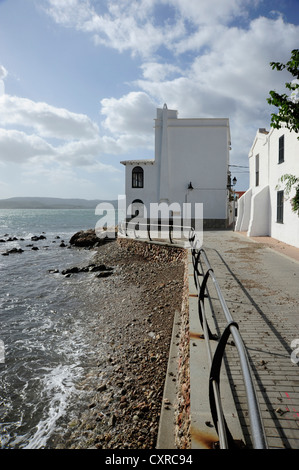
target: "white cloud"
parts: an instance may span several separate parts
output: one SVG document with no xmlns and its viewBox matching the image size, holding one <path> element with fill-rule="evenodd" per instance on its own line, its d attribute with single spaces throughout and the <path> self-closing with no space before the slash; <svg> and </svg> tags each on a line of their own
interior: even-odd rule
<svg viewBox="0 0 299 470">
<path fill-rule="evenodd" d="M 153 143 L 152 129 L 153 115 L 156 106 L 144 92 L 137 93 L 131 93 L 120 100 L 106 99 L 102 101 L 103 128 L 110 134 L 101 136 L 98 125 L 93 122 L 85 115 L 73 113 L 65 109 L 53 107 L 45 103 L 39 103 L 28 99 L 5 95 L 0 98 L 0 125 L 4 126 L 0 131 L 0 161 L 5 163 L 12 162 L 23 164 L 32 163 L 46 166 L 55 161 L 68 166 L 84 168 L 88 171 L 106 171 L 114 173 L 120 171 L 116 165 L 104 164 L 99 160 L 102 155 L 115 155 L 122 154 L 139 147 L 152 147 Z"/>
<path fill-rule="evenodd" d="M 4 66 L 2 65 L 0 65 L 0 80 L 1 80 L 5 79 L 8 73 Z"/>
<path fill-rule="evenodd" d="M 58 139 L 84 139 L 94 137 L 98 132 L 98 126 L 89 119 L 86 115 L 73 113 L 63 108 L 57 108 L 41 102 L 35 102 L 29 99 L 6 95 L 0 97 L 0 125 L 13 125 L 29 127 L 33 129 L 40 135 L 46 137 L 52 137 Z"/>
<path fill-rule="evenodd" d="M 55 151 L 52 146 L 36 135 L 28 135 L 22 131 L 12 130 L 0 129 L 0 160 L 6 162 L 24 163 L 29 160 L 35 157 L 44 157 L 51 158 L 55 155 Z"/>
<path fill-rule="evenodd" d="M 0 97 L 5 93 L 5 89 L 4 80 L 6 77 L 8 73 L 4 66 L 2 65 L 0 65 Z"/>
<path fill-rule="evenodd" d="M 232 158 L 247 159 L 247 153 L 257 128 L 269 125 L 271 109 L 266 101 L 270 89 L 284 89 L 285 72 L 272 72 L 269 61 L 285 61 L 289 59 L 291 50 L 297 47 L 299 27 L 284 22 L 281 16 L 249 18 L 249 11 L 261 4 L 262 0 L 142 0 L 109 0 L 102 2 L 87 0 L 43 0 L 47 12 L 57 24 L 70 28 L 74 28 L 89 35 L 97 45 L 112 48 L 120 52 L 129 51 L 134 55 L 138 55 L 140 75 L 131 85 L 131 91 L 118 98 L 110 97 L 101 100 L 101 113 L 103 120 L 100 127 L 86 116 L 22 98 L 0 95 L 0 124 L 29 129 L 30 135 L 14 130 L 16 141 L 10 152 L 4 155 L 3 150 L 8 148 L 8 141 L 12 136 L 7 129 L 0 136 L 0 161 L 6 161 L 10 158 L 20 162 L 22 158 L 15 150 L 20 149 L 23 140 L 25 150 L 23 160 L 47 163 L 58 162 L 66 168 L 79 167 L 90 171 L 116 171 L 112 165 L 103 166 L 98 157 L 102 154 L 109 155 L 121 155 L 137 149 L 153 149 L 154 139 L 153 122 L 157 107 L 161 107 L 166 102 L 169 108 L 177 109 L 180 117 L 230 117 L 233 147 Z M 0 86 L 7 73 L 4 68 L 0 68 Z M 53 139 L 61 139 L 61 144 L 54 146 Z"/>
<path fill-rule="evenodd" d="M 177 51 L 182 52 L 184 48 L 194 50 L 194 44 L 200 44 L 206 36 L 215 34 L 215 26 L 228 24 L 236 18 L 248 19 L 248 8 L 258 5 L 263 0 L 232 0 L 228 1 L 218 0 L 166 0 L 110 0 L 100 5 L 90 0 L 47 0 L 46 10 L 56 23 L 79 30 L 91 35 L 97 45 L 102 45 L 113 48 L 121 52 L 129 49 L 133 55 L 138 54 L 142 57 L 153 57 L 160 47 L 167 48 L 170 52 Z M 161 14 L 161 7 L 165 8 Z M 202 30 L 203 27 L 208 29 Z"/>
<path fill-rule="evenodd" d="M 48 0 L 47 13 L 58 23 L 68 27 L 72 26 L 78 30 L 91 34 L 94 40 L 95 44 L 113 48 L 121 52 L 129 49 L 133 54 L 138 54 L 143 57 L 149 57 L 161 46 L 168 47 L 172 47 L 173 42 L 185 34 L 185 30 L 184 21 L 179 18 L 170 24 L 166 20 L 162 26 L 155 25 L 154 8 L 158 1 L 156 0 L 127 1 L 129 0 L 111 0 L 106 2 L 106 10 L 100 14 L 97 12 L 93 2 L 86 0 Z"/>
<path fill-rule="evenodd" d="M 142 70 L 144 79 L 156 82 L 164 80 L 168 77 L 176 75 L 182 75 L 182 70 L 177 66 L 172 64 L 166 63 L 150 62 L 146 62 L 141 65 Z"/>
<path fill-rule="evenodd" d="M 115 135 L 134 135 L 134 138 L 143 134 L 143 135 L 146 140 L 146 136 L 152 136 L 153 119 L 157 105 L 145 92 L 132 92 L 119 99 L 111 98 L 103 99 L 101 102 L 102 108 L 101 113 L 106 116 L 105 120 L 103 122 L 103 127 Z"/>
<path fill-rule="evenodd" d="M 240 17 L 246 18 L 248 15 L 248 6 L 253 6 L 258 4 L 262 0 L 231 0 L 227 1 L 219 0 L 208 0 L 210 1 L 202 0 L 170 0 L 170 3 L 175 6 L 183 17 L 196 25 L 214 25 L 219 23 L 226 24 L 230 22 L 234 19 Z M 169 0 L 165 0 L 166 4 Z"/>
</svg>

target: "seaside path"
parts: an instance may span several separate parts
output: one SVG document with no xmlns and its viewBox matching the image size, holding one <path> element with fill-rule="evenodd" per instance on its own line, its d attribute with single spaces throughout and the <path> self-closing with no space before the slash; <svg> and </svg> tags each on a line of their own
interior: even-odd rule
<svg viewBox="0 0 299 470">
<path fill-rule="evenodd" d="M 239 233 L 230 231 L 205 231 L 203 245 L 233 319 L 238 323 L 240 332 L 248 352 L 249 359 L 253 370 L 267 440 L 269 448 L 299 448 L 299 287 L 299 249 L 293 248 L 267 237 L 251 239 Z M 235 348 L 228 348 L 227 354 L 229 369 L 230 385 L 246 446 L 251 447 L 251 441 L 246 396 L 241 370 Z M 216 309 L 215 316 L 216 329 L 223 331 L 226 321 L 221 311 Z M 192 411 L 192 389 L 191 391 L 191 413 Z"/>
</svg>

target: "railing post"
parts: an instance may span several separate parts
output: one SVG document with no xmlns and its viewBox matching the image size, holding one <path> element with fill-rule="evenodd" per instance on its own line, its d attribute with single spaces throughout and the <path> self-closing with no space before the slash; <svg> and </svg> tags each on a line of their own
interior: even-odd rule
<svg viewBox="0 0 299 470">
<path fill-rule="evenodd" d="M 226 423 L 222 407 L 220 395 L 220 370 L 223 356 L 229 335 L 232 334 L 239 356 L 247 398 L 253 443 L 253 448 L 267 449 L 267 444 L 257 397 L 253 383 L 251 370 L 245 347 L 240 334 L 237 323 L 233 321 L 224 299 L 213 270 L 211 267 L 205 252 L 202 248 L 197 252 L 194 246 L 195 235 L 190 232 L 189 240 L 192 248 L 192 257 L 194 273 L 194 280 L 198 295 L 198 307 L 199 319 L 203 329 L 208 351 L 208 355 L 210 366 L 209 397 L 212 416 L 214 424 L 219 436 L 220 448 L 237 448 Z M 228 323 L 221 337 L 214 354 L 212 356 L 209 340 L 218 338 L 210 332 L 205 314 L 204 303 L 204 298 L 209 296 L 210 304 L 212 303 L 210 296 L 206 294 L 207 286 L 207 282 L 210 277 L 212 278 L 219 301 Z M 207 269 L 205 273 L 200 258 L 201 254 Z M 198 273 L 198 265 L 200 261 L 202 269 L 202 273 Z M 199 275 L 204 277 L 200 286 L 198 279 Z"/>
</svg>

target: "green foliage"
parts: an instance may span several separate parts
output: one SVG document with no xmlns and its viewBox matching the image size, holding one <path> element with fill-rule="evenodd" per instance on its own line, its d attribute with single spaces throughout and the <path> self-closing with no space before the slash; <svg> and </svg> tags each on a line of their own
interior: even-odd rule
<svg viewBox="0 0 299 470">
<path fill-rule="evenodd" d="M 296 185 L 296 191 L 294 197 L 290 200 L 293 212 L 297 212 L 297 213 L 299 217 L 299 177 L 297 177 L 291 174 L 285 174 L 281 176 L 280 181 L 285 183 L 285 193 L 288 198 L 293 186 Z"/>
<path fill-rule="evenodd" d="M 296 193 L 294 197 L 291 200 L 292 210 L 297 213 L 299 217 L 299 184 L 296 189 Z"/>
<path fill-rule="evenodd" d="M 285 64 L 277 62 L 271 62 L 272 70 L 277 69 L 275 70 L 281 71 L 285 69 L 295 78 L 290 82 L 285 83 L 286 88 L 292 92 L 290 97 L 286 93 L 280 94 L 272 90 L 269 92 L 270 96 L 267 100 L 268 103 L 278 108 L 278 113 L 271 114 L 271 126 L 278 129 L 284 126 L 293 131 L 299 134 L 299 100 L 296 96 L 299 92 L 299 49 L 294 49 L 291 54 L 291 59 Z"/>
</svg>

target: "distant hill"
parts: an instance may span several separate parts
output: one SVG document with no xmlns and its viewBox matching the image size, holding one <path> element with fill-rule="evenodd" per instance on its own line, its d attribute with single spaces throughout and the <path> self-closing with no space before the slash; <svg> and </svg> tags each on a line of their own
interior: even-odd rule
<svg viewBox="0 0 299 470">
<path fill-rule="evenodd" d="M 96 200 L 74 199 L 53 198 L 41 197 L 13 197 L 15 198 L 4 199 L 0 200 L 0 209 L 95 209 L 98 204 L 104 202 L 108 202 L 114 205 L 114 207 L 117 207 L 117 200 L 106 201 L 104 200 Z"/>
</svg>

